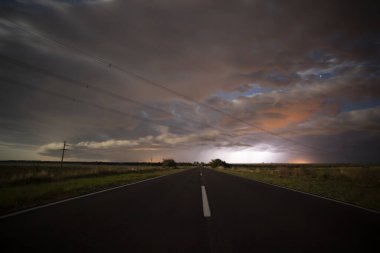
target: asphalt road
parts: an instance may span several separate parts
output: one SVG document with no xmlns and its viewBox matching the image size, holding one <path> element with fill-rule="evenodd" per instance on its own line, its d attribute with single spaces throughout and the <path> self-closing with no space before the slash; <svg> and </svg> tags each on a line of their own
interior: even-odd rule
<svg viewBox="0 0 380 253">
<path fill-rule="evenodd" d="M 208 170 L 196 168 L 180 173 L 109 191 L 16 215 L 0 220 L 0 252 L 167 252 L 380 252 L 380 214 L 327 200 Z M 205 194 L 207 197 L 210 217 L 205 217 Z M 205 186 L 203 195 L 201 185 Z"/>
</svg>

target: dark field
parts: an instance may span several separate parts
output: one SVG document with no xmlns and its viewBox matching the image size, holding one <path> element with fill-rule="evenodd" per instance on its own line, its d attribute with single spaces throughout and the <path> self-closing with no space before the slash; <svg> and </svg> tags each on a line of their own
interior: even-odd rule
<svg viewBox="0 0 380 253">
<path fill-rule="evenodd" d="M 0 213 L 5 213 L 16 210 L 83 194 L 111 187 L 135 182 L 159 176 L 166 175 L 181 171 L 187 166 L 179 164 L 178 168 L 167 168 L 158 163 L 148 164 L 150 163 L 64 163 L 63 168 L 60 167 L 60 163 L 52 162 L 0 162 Z"/>
<path fill-rule="evenodd" d="M 340 164 L 272 164 L 242 165 L 234 165 L 230 168 L 217 168 L 217 170 L 255 180 L 267 183 L 286 187 L 349 203 L 357 205 L 371 209 L 380 210 L 380 165 Z"/>
<path fill-rule="evenodd" d="M 191 167 L 191 164 L 181 164 L 176 168 L 163 167 L 160 163 L 64 163 L 63 168 L 60 168 L 60 163 L 52 162 L 0 162 L 0 213 L 5 213 L 25 208 L 116 186 L 135 182 L 159 176 L 171 174 Z M 236 164 L 229 168 L 217 168 L 218 171 L 232 174 L 267 183 L 278 185 L 357 205 L 376 210 L 380 210 L 380 165 L 339 164 Z"/>
</svg>

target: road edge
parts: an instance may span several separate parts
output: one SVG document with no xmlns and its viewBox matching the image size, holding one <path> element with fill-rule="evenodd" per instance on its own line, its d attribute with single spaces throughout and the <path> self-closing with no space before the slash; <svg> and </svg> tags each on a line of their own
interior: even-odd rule
<svg viewBox="0 0 380 253">
<path fill-rule="evenodd" d="M 278 185 L 260 181 L 253 179 L 248 178 L 238 175 L 228 173 L 219 171 L 204 167 L 205 169 L 213 171 L 224 174 L 229 175 L 247 180 L 275 187 L 284 189 L 290 191 L 296 192 L 302 194 L 311 196 L 322 199 L 331 201 L 337 203 L 357 208 L 363 210 L 373 213 L 378 214 L 380 214 L 380 211 L 377 211 L 377 210 L 364 207 L 354 204 L 334 199 L 314 194 L 290 188 L 283 186 Z"/>
<path fill-rule="evenodd" d="M 163 175 L 139 181 L 118 186 L 113 187 L 84 194 L 73 197 L 68 198 L 37 206 L 24 209 L 6 214 L 2 215 L 0 215 L 0 220 L 1 220 L 15 216 L 25 213 L 33 211 L 47 207 L 56 205 L 74 200 L 83 198 L 99 194 L 106 192 L 111 191 L 130 186 L 145 182 L 150 181 L 169 176 L 174 175 L 176 175 L 195 168 L 190 168 L 179 172 L 166 175 Z"/>
</svg>

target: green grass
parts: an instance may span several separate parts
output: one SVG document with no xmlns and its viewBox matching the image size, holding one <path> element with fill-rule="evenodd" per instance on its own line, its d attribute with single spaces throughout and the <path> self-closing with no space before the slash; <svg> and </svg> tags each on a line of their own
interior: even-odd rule
<svg viewBox="0 0 380 253">
<path fill-rule="evenodd" d="M 352 165 L 348 166 L 338 165 L 334 166 L 312 165 L 311 166 L 303 165 L 298 166 L 292 165 L 267 166 L 263 165 L 250 166 L 227 168 L 218 168 L 217 170 L 223 172 L 232 174 L 267 183 L 286 187 L 349 203 L 355 204 L 361 206 L 372 209 L 380 210 L 380 166 L 364 166 Z"/>
<path fill-rule="evenodd" d="M 61 169 L 55 164 L 49 166 L 45 165 L 36 170 L 33 165 L 20 167 L 0 166 L 0 213 L 6 213 L 20 209 L 34 206 L 88 193 L 95 191 L 125 184 L 136 182 L 155 177 L 171 174 L 185 170 L 183 168 L 177 169 L 173 169 L 150 166 L 129 166 L 123 165 L 119 166 L 113 165 L 106 166 L 84 165 L 86 166 L 75 165 L 67 166 Z"/>
</svg>

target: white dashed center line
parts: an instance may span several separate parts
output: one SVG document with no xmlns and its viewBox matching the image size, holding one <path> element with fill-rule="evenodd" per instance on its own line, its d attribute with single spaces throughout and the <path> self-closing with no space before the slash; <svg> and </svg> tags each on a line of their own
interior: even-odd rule
<svg viewBox="0 0 380 253">
<path fill-rule="evenodd" d="M 202 185 L 201 187 L 202 191 L 203 210 L 204 217 L 211 217 L 211 213 L 209 205 L 207 196 L 205 186 Z"/>
</svg>

